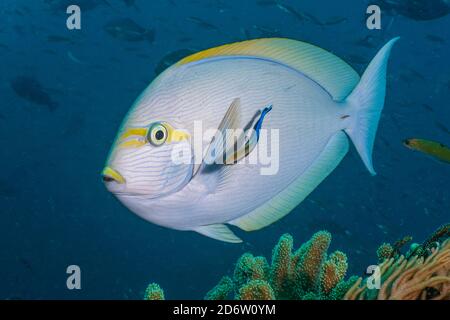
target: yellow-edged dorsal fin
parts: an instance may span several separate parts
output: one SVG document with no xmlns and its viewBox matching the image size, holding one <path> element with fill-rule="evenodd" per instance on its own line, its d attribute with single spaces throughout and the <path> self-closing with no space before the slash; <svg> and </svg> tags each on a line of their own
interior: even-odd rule
<svg viewBox="0 0 450 320">
<path fill-rule="evenodd" d="M 319 84 L 337 101 L 342 101 L 349 95 L 359 81 L 360 77 L 354 69 L 344 61 L 333 54 L 323 49 L 308 43 L 289 39 L 279 38 L 266 38 L 240 42 L 224 45 L 199 52 L 189 56 L 179 61 L 176 65 L 180 66 L 206 59 L 224 56 L 244 56 L 257 57 L 270 60 L 284 64 L 301 72 Z"/>
</svg>

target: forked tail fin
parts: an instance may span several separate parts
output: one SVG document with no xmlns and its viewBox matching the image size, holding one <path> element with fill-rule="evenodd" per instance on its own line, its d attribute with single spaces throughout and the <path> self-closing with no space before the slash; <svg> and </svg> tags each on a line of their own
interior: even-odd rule
<svg viewBox="0 0 450 320">
<path fill-rule="evenodd" d="M 353 91 L 347 98 L 345 103 L 349 105 L 352 111 L 352 120 L 345 131 L 351 139 L 369 172 L 373 175 L 376 175 L 372 161 L 372 150 L 381 113 L 384 105 L 386 89 L 386 76 L 387 64 L 392 47 L 399 38 L 397 37 L 388 42 L 377 54 L 371 62 L 362 76 L 360 81 Z"/>
</svg>

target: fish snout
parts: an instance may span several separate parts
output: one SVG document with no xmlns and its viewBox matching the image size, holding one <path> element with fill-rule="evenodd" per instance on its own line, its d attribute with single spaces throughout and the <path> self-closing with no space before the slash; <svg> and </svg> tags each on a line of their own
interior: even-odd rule
<svg viewBox="0 0 450 320">
<path fill-rule="evenodd" d="M 409 147 L 411 142 L 410 139 L 406 139 L 404 140 L 403 141 L 403 145 L 407 147 Z"/>
<path fill-rule="evenodd" d="M 403 145 L 408 148 L 413 149 L 415 145 L 415 139 L 406 139 L 404 140 L 403 141 Z"/>
<path fill-rule="evenodd" d="M 102 172 L 102 178 L 104 182 L 108 184 L 112 182 L 114 182 L 120 184 L 125 184 L 126 180 L 125 179 L 119 172 L 112 168 L 108 166 L 104 168 Z"/>
</svg>

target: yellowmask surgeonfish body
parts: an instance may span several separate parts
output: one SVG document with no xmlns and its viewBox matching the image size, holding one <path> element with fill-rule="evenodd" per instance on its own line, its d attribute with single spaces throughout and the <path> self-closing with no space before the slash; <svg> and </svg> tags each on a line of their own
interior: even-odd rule
<svg viewBox="0 0 450 320">
<path fill-rule="evenodd" d="M 162 73 L 139 97 L 124 121 L 111 151 L 104 173 L 107 188 L 129 209 L 148 221 L 174 229 L 195 231 L 215 239 L 230 242 L 241 241 L 226 225 L 233 225 L 247 231 L 260 229 L 278 220 L 291 211 L 333 171 L 348 151 L 350 137 L 368 170 L 375 175 L 372 163 L 372 150 L 379 119 L 384 104 L 387 62 L 391 49 L 398 38 L 389 41 L 376 55 L 361 78 L 348 64 L 332 54 L 315 46 L 294 40 L 274 38 L 245 41 L 206 50 L 185 58 Z M 209 128 L 225 134 L 227 129 L 244 129 L 231 151 L 213 139 L 201 139 Z M 247 163 L 250 157 L 263 155 L 262 150 L 273 158 L 272 164 L 262 161 Z M 174 161 L 174 154 L 180 154 L 184 161 Z M 263 144 L 263 129 L 268 133 Z M 195 152 L 200 144 L 202 153 Z M 217 160 L 233 159 L 224 163 Z"/>
</svg>

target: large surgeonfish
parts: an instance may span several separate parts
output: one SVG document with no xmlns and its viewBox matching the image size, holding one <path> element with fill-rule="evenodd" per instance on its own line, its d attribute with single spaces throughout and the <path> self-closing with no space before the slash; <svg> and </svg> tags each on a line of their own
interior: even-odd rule
<svg viewBox="0 0 450 320">
<path fill-rule="evenodd" d="M 377 54 L 361 77 L 345 62 L 329 52 L 308 43 L 279 38 L 269 38 L 246 41 L 220 46 L 188 56 L 170 67 L 157 77 L 137 99 L 122 124 L 103 171 L 103 179 L 107 188 L 129 209 L 144 219 L 159 225 L 179 230 L 191 230 L 215 239 L 236 243 L 241 241 L 226 225 L 233 225 L 247 231 L 257 230 L 274 223 L 294 209 L 334 170 L 348 151 L 350 138 L 370 173 L 375 174 L 372 162 L 372 151 L 378 124 L 385 99 L 387 62 L 392 48 L 398 38 L 392 39 Z M 273 155 L 279 150 L 277 174 L 262 174 L 263 161 L 247 161 L 262 150 L 262 131 L 267 130 L 266 142 L 273 137 L 269 132 L 278 132 L 267 148 Z M 228 131 L 243 129 L 231 140 Z M 205 137 L 207 129 L 217 132 L 212 136 Z M 199 145 L 202 152 L 196 152 Z"/>
</svg>

